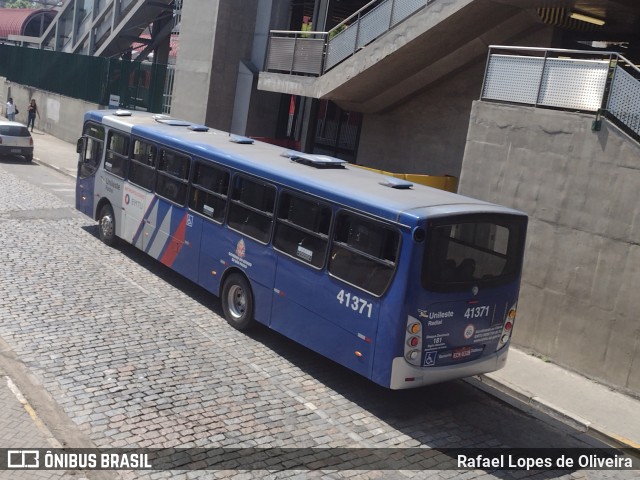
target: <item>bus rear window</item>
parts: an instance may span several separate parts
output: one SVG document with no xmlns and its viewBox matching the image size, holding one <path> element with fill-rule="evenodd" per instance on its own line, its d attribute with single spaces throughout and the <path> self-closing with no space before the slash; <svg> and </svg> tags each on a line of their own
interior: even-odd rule
<svg viewBox="0 0 640 480">
<path fill-rule="evenodd" d="M 424 288 L 432 290 L 459 290 L 477 286 L 488 286 L 501 284 L 515 279 L 520 273 L 527 217 L 475 215 L 475 216 L 449 218 L 445 220 L 440 219 L 430 222 L 428 226 L 428 236 L 422 272 L 422 283 Z"/>
</svg>

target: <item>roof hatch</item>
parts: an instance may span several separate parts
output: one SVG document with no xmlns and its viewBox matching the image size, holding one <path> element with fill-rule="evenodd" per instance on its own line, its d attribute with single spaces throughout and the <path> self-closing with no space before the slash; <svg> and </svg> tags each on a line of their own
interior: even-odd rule
<svg viewBox="0 0 640 480">
<path fill-rule="evenodd" d="M 393 177 L 386 177 L 383 181 L 379 182 L 381 185 L 392 188 L 397 189 L 411 189 L 414 185 L 406 180 Z"/>
<path fill-rule="evenodd" d="M 255 140 L 248 137 L 247 137 L 236 135 L 231 135 L 230 141 L 235 143 L 242 144 L 253 144 Z"/>
<path fill-rule="evenodd" d="M 188 128 L 190 130 L 197 132 L 208 132 L 210 128 L 204 125 L 191 124 Z"/>
<path fill-rule="evenodd" d="M 172 126 L 184 126 L 188 127 L 192 125 L 192 123 L 184 120 L 177 119 L 168 115 L 164 114 L 157 114 L 152 116 L 156 122 Z"/>
<path fill-rule="evenodd" d="M 295 151 L 289 151 L 282 152 L 281 156 L 289 158 L 294 162 L 299 163 L 317 168 L 343 168 L 347 161 L 333 157 L 322 155 L 307 154 Z"/>
</svg>

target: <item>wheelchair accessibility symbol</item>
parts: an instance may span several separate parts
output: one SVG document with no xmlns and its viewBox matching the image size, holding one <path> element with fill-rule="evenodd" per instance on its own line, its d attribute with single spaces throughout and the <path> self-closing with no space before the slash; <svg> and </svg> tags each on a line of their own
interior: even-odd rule
<svg viewBox="0 0 640 480">
<path fill-rule="evenodd" d="M 430 351 L 426 353 L 424 362 L 424 366 L 428 367 L 430 366 L 434 366 L 436 361 L 438 352 L 436 351 Z"/>
</svg>

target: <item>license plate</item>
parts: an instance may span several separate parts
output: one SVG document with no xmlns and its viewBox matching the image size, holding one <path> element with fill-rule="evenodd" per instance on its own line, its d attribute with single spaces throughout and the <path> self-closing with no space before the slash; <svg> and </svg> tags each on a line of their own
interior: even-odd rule
<svg viewBox="0 0 640 480">
<path fill-rule="evenodd" d="M 11 151 L 11 153 L 21 153 L 21 149 L 17 148 L 13 148 L 9 151 Z"/>
<path fill-rule="evenodd" d="M 463 347 L 453 350 L 452 355 L 452 360 L 456 360 L 468 357 L 471 355 L 472 351 L 470 346 L 466 346 L 468 347 Z"/>
</svg>

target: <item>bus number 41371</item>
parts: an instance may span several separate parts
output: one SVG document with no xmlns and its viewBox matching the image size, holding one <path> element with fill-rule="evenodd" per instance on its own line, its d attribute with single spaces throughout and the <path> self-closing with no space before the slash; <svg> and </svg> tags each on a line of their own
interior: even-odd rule
<svg viewBox="0 0 640 480">
<path fill-rule="evenodd" d="M 350 308 L 360 314 L 365 315 L 369 318 L 371 318 L 372 310 L 372 303 L 355 295 L 353 295 L 349 292 L 345 292 L 342 288 L 337 295 L 337 298 L 340 304 L 345 306 L 346 308 Z"/>
<path fill-rule="evenodd" d="M 490 315 L 490 306 L 478 306 L 474 307 L 467 308 L 464 317 L 468 319 L 486 317 Z"/>
</svg>

